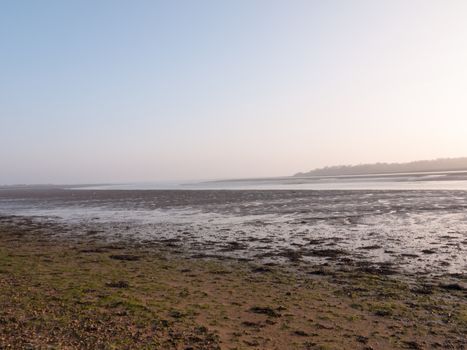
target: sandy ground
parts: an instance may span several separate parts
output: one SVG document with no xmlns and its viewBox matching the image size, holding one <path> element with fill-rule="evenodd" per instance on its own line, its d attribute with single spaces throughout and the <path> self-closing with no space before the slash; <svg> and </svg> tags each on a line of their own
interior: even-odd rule
<svg viewBox="0 0 467 350">
<path fill-rule="evenodd" d="M 398 274 L 385 274 L 383 270 L 358 267 L 344 268 L 308 264 L 307 269 L 286 265 L 259 264 L 249 261 L 227 260 L 186 257 L 161 244 L 110 243 L 86 236 L 70 239 L 56 234 L 63 228 L 59 225 L 26 221 L 20 226 L 11 220 L 0 220 L 0 348 L 11 349 L 295 349 L 464 349 L 467 345 L 467 310 L 465 277 L 459 276 L 454 280 L 435 279 L 426 277 L 408 278 Z"/>
</svg>

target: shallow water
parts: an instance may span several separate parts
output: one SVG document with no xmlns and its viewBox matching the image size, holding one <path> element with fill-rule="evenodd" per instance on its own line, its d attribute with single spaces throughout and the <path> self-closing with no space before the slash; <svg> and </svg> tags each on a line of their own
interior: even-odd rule
<svg viewBox="0 0 467 350">
<path fill-rule="evenodd" d="M 402 174 L 384 174 L 344 176 L 286 177 L 255 179 L 246 179 L 211 181 L 165 182 L 111 184 L 88 186 L 84 189 L 127 190 L 151 190 L 166 189 L 219 190 L 467 190 L 467 171 L 452 171 L 450 172 L 426 172 Z"/>
<path fill-rule="evenodd" d="M 0 216 L 12 215 L 32 217 L 36 220 L 60 223 L 64 229 L 56 234 L 67 236 L 90 236 L 94 239 L 143 243 L 163 243 L 174 250 L 190 254 L 245 259 L 264 262 L 289 263 L 337 264 L 344 267 L 349 264 L 374 265 L 382 264 L 403 272 L 433 275 L 451 273 L 465 273 L 467 268 L 467 191 L 224 191 L 112 191 L 52 189 L 46 190 L 0 190 Z"/>
</svg>

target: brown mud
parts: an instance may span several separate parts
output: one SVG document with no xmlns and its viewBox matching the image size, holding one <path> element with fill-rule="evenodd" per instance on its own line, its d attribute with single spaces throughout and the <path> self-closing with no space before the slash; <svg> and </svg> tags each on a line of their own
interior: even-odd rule
<svg viewBox="0 0 467 350">
<path fill-rule="evenodd" d="M 355 262 L 339 249 L 322 247 L 313 254 L 327 255 L 341 264 L 315 264 L 302 262 L 306 250 L 289 251 L 290 264 L 263 263 L 205 255 L 194 259 L 175 246 L 175 242 L 109 242 L 94 235 L 102 226 L 87 235 L 61 234 L 70 227 L 47 222 L 6 218 L 0 222 L 0 349 L 307 349 L 465 349 L 467 345 L 467 295 L 464 274 L 433 277 L 401 274 L 386 264 L 368 264 Z M 239 245 L 226 242 L 223 248 L 237 250 Z"/>
</svg>

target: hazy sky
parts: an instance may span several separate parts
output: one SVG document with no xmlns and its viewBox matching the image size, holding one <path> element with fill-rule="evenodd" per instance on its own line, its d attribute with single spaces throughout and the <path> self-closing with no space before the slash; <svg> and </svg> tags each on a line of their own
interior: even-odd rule
<svg viewBox="0 0 467 350">
<path fill-rule="evenodd" d="M 0 4 L 0 183 L 60 183 L 142 181 L 169 179 L 203 179 L 285 175 L 326 165 L 383 161 L 405 161 L 443 157 L 467 156 L 467 0 L 366 0 L 316 1 L 308 0 L 154 1 L 2 0 Z"/>
</svg>

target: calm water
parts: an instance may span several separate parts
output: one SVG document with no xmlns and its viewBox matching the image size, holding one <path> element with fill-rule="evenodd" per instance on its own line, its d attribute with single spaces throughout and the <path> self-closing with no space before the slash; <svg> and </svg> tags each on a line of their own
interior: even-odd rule
<svg viewBox="0 0 467 350">
<path fill-rule="evenodd" d="M 467 190 L 467 172 L 463 171 L 461 172 L 445 172 L 401 174 L 328 177 L 324 176 L 318 177 L 308 177 L 304 178 L 296 177 L 290 177 L 255 179 L 226 180 L 216 181 L 164 182 L 116 184 L 85 187 L 88 189 L 120 189 L 124 190 L 153 189 L 191 189 L 195 190 L 208 189 L 245 190 Z"/>
</svg>

